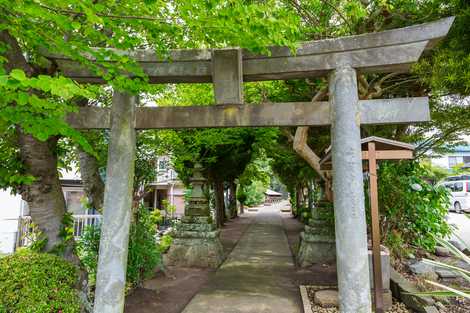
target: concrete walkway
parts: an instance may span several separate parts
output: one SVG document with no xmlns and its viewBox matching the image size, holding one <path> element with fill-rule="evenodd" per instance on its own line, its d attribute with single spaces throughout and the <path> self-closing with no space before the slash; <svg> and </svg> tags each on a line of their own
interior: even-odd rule
<svg viewBox="0 0 470 313">
<path fill-rule="evenodd" d="M 294 262 L 282 224 L 279 208 L 262 207 L 257 213 L 246 213 L 253 216 L 253 221 L 226 260 L 203 288 L 190 302 L 182 313 L 288 313 L 302 313 L 301 302 L 298 287 L 293 284 L 292 277 L 295 271 Z"/>
</svg>

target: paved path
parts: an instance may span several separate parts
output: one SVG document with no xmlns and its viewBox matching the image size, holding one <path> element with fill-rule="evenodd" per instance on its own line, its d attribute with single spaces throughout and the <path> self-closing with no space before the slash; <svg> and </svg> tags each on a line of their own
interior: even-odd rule
<svg viewBox="0 0 470 313">
<path fill-rule="evenodd" d="M 255 214 L 253 222 L 244 234 L 227 259 L 205 286 L 191 301 L 182 313 L 302 313 L 301 302 L 298 288 L 292 283 L 292 275 L 295 270 L 293 259 L 282 224 L 279 209 L 264 207 L 257 213 L 247 213 Z"/>
<path fill-rule="evenodd" d="M 448 222 L 456 226 L 457 228 L 454 232 L 465 242 L 468 247 L 470 247 L 470 218 L 462 214 L 453 213 L 449 213 L 448 218 Z"/>
</svg>

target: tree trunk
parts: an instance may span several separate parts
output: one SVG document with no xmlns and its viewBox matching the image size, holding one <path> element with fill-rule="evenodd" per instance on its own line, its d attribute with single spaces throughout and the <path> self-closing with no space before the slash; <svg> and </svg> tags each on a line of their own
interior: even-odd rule
<svg viewBox="0 0 470 313">
<path fill-rule="evenodd" d="M 230 181 L 229 184 L 229 206 L 231 214 L 231 218 L 237 217 L 238 215 L 237 203 L 236 196 L 236 192 L 237 186 L 234 181 Z"/>
<path fill-rule="evenodd" d="M 45 248 L 46 252 L 51 250 L 62 241 L 59 234 L 61 229 L 63 217 L 66 211 L 65 201 L 60 182 L 57 169 L 57 157 L 56 155 L 57 137 L 52 137 L 45 141 L 39 141 L 29 134 L 25 134 L 18 128 L 19 144 L 21 158 L 26 169 L 26 174 L 34 176 L 37 179 L 29 185 L 23 185 L 21 189 L 21 196 L 28 204 L 32 220 L 38 227 L 47 240 Z"/>
<path fill-rule="evenodd" d="M 58 138 L 52 137 L 45 141 L 39 141 L 32 136 L 23 132 L 20 127 L 17 127 L 18 143 L 21 158 L 25 168 L 25 174 L 35 177 L 35 181 L 28 185 L 21 186 L 20 193 L 22 197 L 28 204 L 33 223 L 35 223 L 47 240 L 45 247 L 46 252 L 52 250 L 61 240 L 59 234 L 62 227 L 63 218 L 66 210 L 65 201 L 59 179 L 57 168 L 57 159 L 56 150 Z M 28 63 L 18 42 L 7 30 L 0 31 L 0 41 L 4 43 L 6 47 L 3 56 L 8 61 L 3 65 L 7 73 L 16 68 L 23 70 L 28 77 L 36 75 L 34 68 Z"/>
<path fill-rule="evenodd" d="M 216 220 L 218 228 L 223 226 L 225 221 L 224 216 L 225 207 L 224 200 L 224 190 L 223 181 L 218 179 L 216 179 L 214 183 L 215 198 L 216 210 Z"/>
<path fill-rule="evenodd" d="M 80 171 L 81 177 L 83 184 L 84 190 L 88 199 L 89 205 L 93 208 L 101 212 L 103 206 L 104 188 L 104 184 L 101 178 L 99 171 L 99 167 L 97 159 L 93 156 L 84 151 L 80 148 L 77 148 L 80 166 Z"/>
</svg>

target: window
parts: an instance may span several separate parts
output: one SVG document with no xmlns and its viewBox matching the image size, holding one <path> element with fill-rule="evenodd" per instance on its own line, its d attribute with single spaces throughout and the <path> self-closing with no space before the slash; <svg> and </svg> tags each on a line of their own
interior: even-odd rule
<svg viewBox="0 0 470 313">
<path fill-rule="evenodd" d="M 470 163 L 470 155 L 468 156 L 463 156 L 463 163 L 468 164 L 466 163 Z"/>
<path fill-rule="evenodd" d="M 166 171 L 169 167 L 169 160 L 161 160 L 159 161 L 159 165 L 158 169 L 161 171 Z"/>
<path fill-rule="evenodd" d="M 448 159 L 449 168 L 451 168 L 457 165 L 458 163 L 457 157 L 453 156 L 449 156 Z"/>
<path fill-rule="evenodd" d="M 456 182 L 454 186 L 454 190 L 455 192 L 459 192 L 463 191 L 463 184 L 462 182 L 458 182 L 457 183 Z"/>
</svg>

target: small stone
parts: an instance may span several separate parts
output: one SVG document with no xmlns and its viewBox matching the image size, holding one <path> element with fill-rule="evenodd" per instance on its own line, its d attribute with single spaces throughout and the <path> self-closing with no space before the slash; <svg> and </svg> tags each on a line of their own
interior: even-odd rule
<svg viewBox="0 0 470 313">
<path fill-rule="evenodd" d="M 314 302 L 319 305 L 326 308 L 329 307 L 337 307 L 338 305 L 338 293 L 336 290 L 332 290 L 326 289 L 327 290 L 322 290 L 315 292 L 314 298 Z"/>
<path fill-rule="evenodd" d="M 407 257 L 409 258 L 407 259 L 413 260 L 417 259 L 416 258 L 414 254 L 410 253 L 409 253 Z"/>
<path fill-rule="evenodd" d="M 410 265 L 409 266 L 410 271 L 418 275 L 429 274 L 434 273 L 434 267 L 421 261 L 419 261 L 415 263 Z"/>
<path fill-rule="evenodd" d="M 441 302 L 436 302 L 435 305 L 439 310 L 444 310 L 446 309 L 445 305 Z"/>
<path fill-rule="evenodd" d="M 451 252 L 446 248 L 438 246 L 437 246 L 435 250 L 435 254 L 438 256 L 444 257 L 448 257 L 451 256 Z"/>
<path fill-rule="evenodd" d="M 425 313 L 439 313 L 439 311 L 436 307 L 432 306 L 427 306 L 423 308 Z"/>
<path fill-rule="evenodd" d="M 444 279 L 453 279 L 458 277 L 459 276 L 452 271 L 447 270 L 443 269 L 436 269 L 435 271 L 439 278 Z"/>
</svg>

